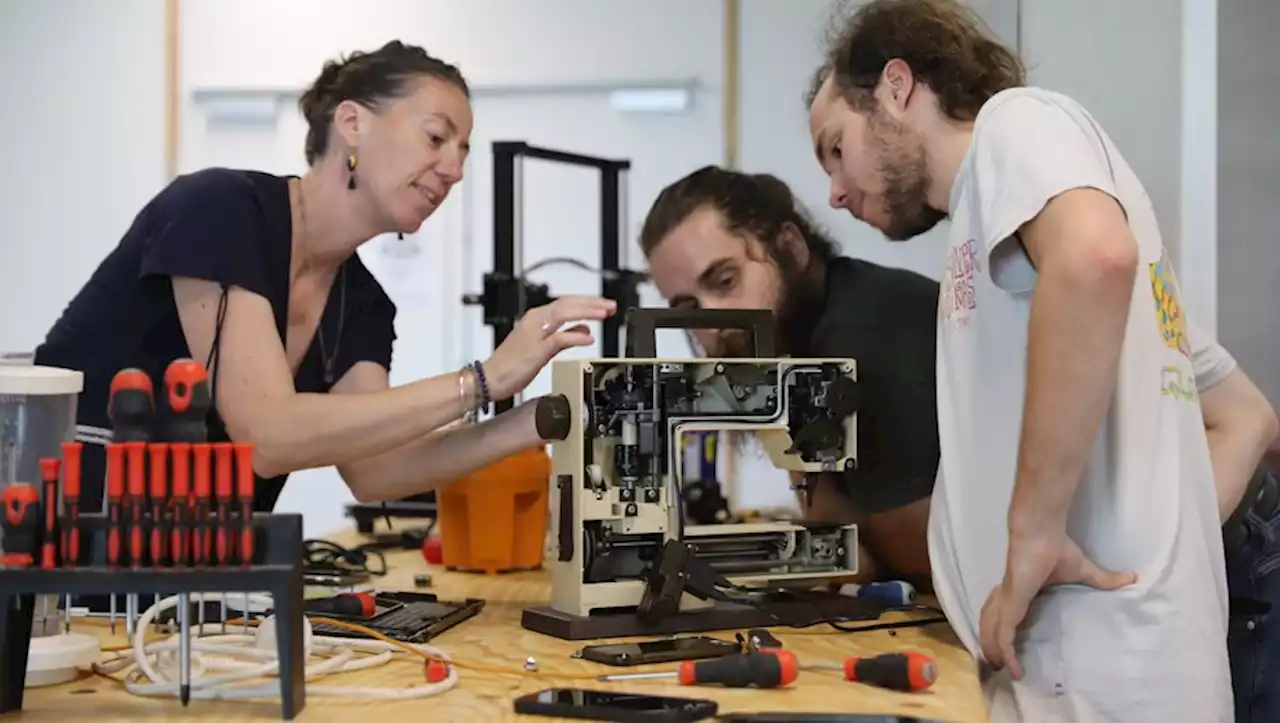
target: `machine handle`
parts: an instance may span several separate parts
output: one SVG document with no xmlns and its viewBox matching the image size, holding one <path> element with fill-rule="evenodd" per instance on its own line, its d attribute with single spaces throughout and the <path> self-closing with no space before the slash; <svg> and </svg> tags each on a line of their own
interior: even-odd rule
<svg viewBox="0 0 1280 723">
<path fill-rule="evenodd" d="M 766 309 L 694 309 L 672 308 L 633 308 L 628 311 L 626 317 L 626 358 L 653 358 L 657 357 L 656 344 L 656 330 L 660 328 L 689 329 L 739 329 L 749 332 L 753 356 L 757 358 L 771 358 L 777 355 L 774 313 Z"/>
</svg>

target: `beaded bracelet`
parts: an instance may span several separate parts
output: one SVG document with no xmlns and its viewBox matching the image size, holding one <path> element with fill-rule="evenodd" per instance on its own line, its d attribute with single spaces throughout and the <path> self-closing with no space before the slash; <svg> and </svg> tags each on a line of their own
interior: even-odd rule
<svg viewBox="0 0 1280 723">
<path fill-rule="evenodd" d="M 489 413 L 489 408 L 492 401 L 489 391 L 483 365 L 479 360 L 475 360 L 472 365 L 477 378 L 478 409 L 485 413 Z"/>
</svg>

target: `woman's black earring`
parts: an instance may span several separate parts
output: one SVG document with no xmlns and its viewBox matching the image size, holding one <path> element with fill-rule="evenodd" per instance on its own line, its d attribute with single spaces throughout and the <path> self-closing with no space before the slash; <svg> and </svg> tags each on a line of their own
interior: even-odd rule
<svg viewBox="0 0 1280 723">
<path fill-rule="evenodd" d="M 357 160 L 356 155 L 352 154 L 348 156 L 347 165 L 349 172 L 349 178 L 347 186 L 350 189 L 354 190 L 356 187 L 355 169 L 357 164 Z"/>
</svg>

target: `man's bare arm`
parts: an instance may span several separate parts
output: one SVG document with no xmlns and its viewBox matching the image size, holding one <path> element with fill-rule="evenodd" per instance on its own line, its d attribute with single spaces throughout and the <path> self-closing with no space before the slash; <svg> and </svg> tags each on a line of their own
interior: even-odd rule
<svg viewBox="0 0 1280 723">
<path fill-rule="evenodd" d="M 1274 410 L 1267 399 L 1238 366 L 1220 382 L 1200 392 L 1200 400 L 1218 496 L 1220 518 L 1225 522 L 1238 507 L 1251 479 L 1268 448 L 1276 439 L 1280 427 Z"/>
<path fill-rule="evenodd" d="M 1065 192 L 1049 202 L 1036 218 L 1023 225 L 1019 236 L 1038 273 L 1030 314 L 1026 396 L 1014 491 L 1009 513 L 1011 538 L 1065 533 L 1067 515 L 1088 456 L 1113 395 L 1138 261 L 1137 247 L 1121 207 L 1111 196 L 1088 187 Z"/>
</svg>

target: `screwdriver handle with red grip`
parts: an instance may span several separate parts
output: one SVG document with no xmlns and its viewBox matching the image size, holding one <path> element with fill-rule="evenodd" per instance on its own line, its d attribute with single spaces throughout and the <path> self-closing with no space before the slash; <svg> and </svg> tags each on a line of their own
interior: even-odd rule
<svg viewBox="0 0 1280 723">
<path fill-rule="evenodd" d="M 43 497 L 42 510 L 43 524 L 41 538 L 41 569 L 54 569 L 57 565 L 58 505 L 58 484 L 61 461 L 57 458 L 43 458 L 39 463 L 41 472 Z"/>
<path fill-rule="evenodd" d="M 926 689 L 932 686 L 937 677 L 937 665 L 933 658 L 917 652 L 883 654 L 868 658 L 849 658 L 842 664 L 845 680 L 865 683 L 898 691 L 908 692 Z"/>
<path fill-rule="evenodd" d="M 153 442 L 149 444 L 150 460 L 150 485 L 151 523 L 150 556 L 154 565 L 162 565 L 169 560 L 168 545 L 169 534 L 167 504 L 168 493 L 167 464 L 168 445 L 163 442 Z"/>
<path fill-rule="evenodd" d="M 253 527 L 253 519 L 255 488 L 255 475 L 252 464 L 254 446 L 249 443 L 236 443 L 234 447 L 237 466 L 237 495 L 240 505 L 240 514 L 239 525 L 240 539 L 237 552 L 242 565 L 248 566 L 253 564 L 255 551 L 255 531 Z"/>
<path fill-rule="evenodd" d="M 218 564 L 229 564 L 231 537 L 230 521 L 234 488 L 233 484 L 234 446 L 229 442 L 220 442 L 213 445 L 216 464 L 216 476 L 215 489 L 217 501 L 216 540 L 216 552 Z"/>
<path fill-rule="evenodd" d="M 0 556 L 0 564 L 5 567 L 24 568 L 32 566 L 35 561 L 40 522 L 40 494 L 28 483 L 14 482 L 8 486 L 0 496 L 0 527 L 3 531 L 0 541 L 3 545 L 3 552 Z"/>
<path fill-rule="evenodd" d="M 344 593 L 327 598 L 311 599 L 304 601 L 304 613 L 314 615 L 337 615 L 349 617 L 372 618 L 376 611 L 376 602 L 372 594 L 366 593 Z"/>
<path fill-rule="evenodd" d="M 682 685 L 719 685 L 736 688 L 748 687 L 767 688 L 785 687 L 796 680 L 798 673 L 798 664 L 795 654 L 789 651 L 771 649 L 743 654 L 736 653 L 715 659 L 682 662 L 678 670 L 678 679 Z"/>
<path fill-rule="evenodd" d="M 61 525 L 62 542 L 61 561 L 64 566 L 75 566 L 79 560 L 79 519 L 80 485 L 83 443 L 79 442 L 63 442 L 62 447 L 63 474 L 62 487 L 62 495 L 65 515 Z"/>
<path fill-rule="evenodd" d="M 124 462 L 126 451 L 128 455 L 128 498 L 133 520 L 130 549 L 133 565 L 142 564 L 141 499 L 145 494 L 145 444 L 150 438 L 155 416 L 154 391 L 150 377 L 144 371 L 134 368 L 127 368 L 116 373 L 111 382 L 108 403 L 108 414 L 112 427 L 112 442 L 108 446 L 108 496 L 110 523 L 108 534 L 108 557 L 111 564 L 118 564 L 121 550 L 122 516 L 121 506 L 124 500 L 126 466 Z"/>
<path fill-rule="evenodd" d="M 183 442 L 169 442 L 173 462 L 172 471 L 171 499 L 167 509 L 168 525 L 171 531 L 171 554 L 175 565 L 184 566 L 189 563 L 188 551 L 190 547 L 188 530 L 191 513 L 191 506 L 189 502 L 190 488 L 190 444 Z"/>
<path fill-rule="evenodd" d="M 107 498 L 109 523 L 107 538 L 107 562 L 112 566 L 118 565 L 122 546 L 122 508 L 124 491 L 125 461 L 125 449 L 122 444 L 113 442 L 106 445 L 107 459 Z"/>
<path fill-rule="evenodd" d="M 127 458 L 128 481 L 127 496 L 129 512 L 129 556 L 132 566 L 139 567 L 145 563 L 145 548 L 144 511 L 147 487 L 146 468 L 146 442 L 138 441 L 125 442 Z"/>
<path fill-rule="evenodd" d="M 207 372 L 203 365 L 191 359 L 177 359 L 168 366 L 164 376 L 165 398 L 162 420 L 163 435 L 175 452 L 174 496 L 177 509 L 183 509 L 176 462 L 178 452 L 173 442 L 189 446 L 191 466 L 182 470 L 184 475 L 190 470 L 188 494 L 193 494 L 193 505 L 187 505 L 186 514 L 175 520 L 175 537 L 182 536 L 190 558 L 197 564 L 203 564 L 208 559 L 208 543 L 204 531 L 210 494 L 210 449 L 208 445 L 207 418 L 211 403 Z"/>
<path fill-rule="evenodd" d="M 195 564 L 202 565 L 209 563 L 211 538 L 209 534 L 211 486 L 211 446 L 208 442 L 192 443 L 194 507 L 192 522 L 192 547 Z"/>
</svg>

